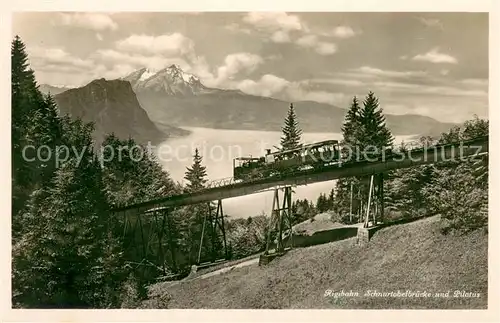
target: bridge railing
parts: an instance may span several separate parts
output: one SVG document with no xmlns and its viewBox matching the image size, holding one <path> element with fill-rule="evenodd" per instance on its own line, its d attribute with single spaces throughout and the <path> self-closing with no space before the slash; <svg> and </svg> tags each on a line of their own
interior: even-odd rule
<svg viewBox="0 0 500 323">
<path fill-rule="evenodd" d="M 419 140 L 404 142 L 404 141 L 398 145 L 393 145 L 393 146 L 392 150 L 397 152 L 414 150 L 417 149 L 431 148 L 440 144 L 439 140 L 435 139 L 437 140 L 431 140 L 423 142 L 424 141 Z"/>
<path fill-rule="evenodd" d="M 214 188 L 219 187 L 231 185 L 236 183 L 235 179 L 232 177 L 228 177 L 226 178 L 218 179 L 211 181 L 207 183 L 205 188 L 204 189 Z"/>
</svg>

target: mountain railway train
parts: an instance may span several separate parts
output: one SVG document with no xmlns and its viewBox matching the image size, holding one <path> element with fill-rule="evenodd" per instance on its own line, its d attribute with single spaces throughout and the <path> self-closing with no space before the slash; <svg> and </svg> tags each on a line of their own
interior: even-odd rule
<svg viewBox="0 0 500 323">
<path fill-rule="evenodd" d="M 428 150 L 432 153 L 436 154 L 443 153 L 440 149 L 454 145 L 450 143 L 442 143 L 438 141 L 424 142 L 419 141 L 413 142 L 417 145 L 410 143 L 395 149 L 393 145 L 386 146 L 379 150 L 374 146 L 367 146 L 363 152 L 356 151 L 354 155 L 350 157 L 341 157 L 342 148 L 337 140 L 327 140 L 307 145 L 301 145 L 294 149 L 272 152 L 269 148 L 264 157 L 240 157 L 233 160 L 233 179 L 237 181 L 245 181 L 289 174 L 301 171 L 313 169 L 317 170 L 326 167 L 339 164 L 345 165 L 355 163 L 362 161 L 370 162 L 376 160 L 383 160 L 387 157 L 393 157 L 397 154 L 398 158 L 404 157 L 404 151 L 423 151 Z M 461 142 L 460 145 L 473 149 L 480 148 L 481 141 L 488 140 L 486 136 L 476 138 Z M 367 149 L 371 147 L 376 149 Z M 462 148 L 459 149 L 461 154 Z M 429 150 L 433 147 L 433 151 Z"/>
<path fill-rule="evenodd" d="M 301 145 L 297 148 L 288 150 L 272 152 L 268 148 L 265 156 L 259 157 L 241 157 L 233 159 L 233 176 L 235 180 L 248 180 L 262 178 L 315 168 L 320 168 L 332 165 L 338 162 L 340 158 L 340 150 L 338 140 L 327 140 L 311 144 Z"/>
</svg>

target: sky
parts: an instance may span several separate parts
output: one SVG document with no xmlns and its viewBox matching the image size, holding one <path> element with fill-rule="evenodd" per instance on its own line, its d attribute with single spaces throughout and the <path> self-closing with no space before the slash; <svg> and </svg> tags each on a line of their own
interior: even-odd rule
<svg viewBox="0 0 500 323">
<path fill-rule="evenodd" d="M 19 35 L 26 44 L 31 66 L 35 71 L 38 82 L 59 86 L 81 86 L 97 78 L 113 79 L 123 77 L 142 67 L 158 70 L 176 63 L 185 71 L 197 75 L 206 86 L 241 90 L 249 94 L 274 97 L 290 102 L 308 100 L 326 103 L 347 108 L 354 95 L 361 99 L 370 91 L 376 92 L 384 112 L 394 114 L 417 114 L 429 116 L 441 121 L 462 122 L 476 115 L 488 118 L 488 13 L 435 13 L 323 12 L 319 13 L 273 12 L 210 13 L 206 12 L 175 13 L 161 12 L 148 13 L 142 12 L 111 13 L 93 12 L 24 12 L 13 14 L 12 36 Z"/>
</svg>

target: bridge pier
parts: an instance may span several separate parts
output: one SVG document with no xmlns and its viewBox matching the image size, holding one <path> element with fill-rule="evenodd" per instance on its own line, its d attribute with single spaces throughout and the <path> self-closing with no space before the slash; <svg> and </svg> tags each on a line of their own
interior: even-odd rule
<svg viewBox="0 0 500 323">
<path fill-rule="evenodd" d="M 292 216 L 291 212 L 292 202 L 292 186 L 287 186 L 283 188 L 283 200 L 280 207 L 280 195 L 279 193 L 280 189 L 275 189 L 274 192 L 273 203 L 269 222 L 266 246 L 265 255 L 269 255 L 274 234 L 276 237 L 276 243 L 274 253 L 279 254 L 283 253 L 285 249 L 283 238 L 283 234 L 288 232 L 289 246 L 293 248 Z"/>
<path fill-rule="evenodd" d="M 213 209 L 210 201 L 207 204 L 208 211 L 206 215 L 205 213 L 203 224 L 197 263 L 200 264 L 201 258 L 201 253 L 205 234 L 208 221 L 208 230 L 210 235 L 211 249 L 211 258 L 212 262 L 215 262 L 218 255 L 217 255 L 219 248 L 219 239 L 222 234 L 222 244 L 224 255 L 224 259 L 228 258 L 227 242 L 225 229 L 223 208 L 222 205 L 222 200 L 218 199 L 215 215 L 214 217 L 213 213 Z"/>
<path fill-rule="evenodd" d="M 123 212 L 123 237 L 125 253 L 131 258 L 130 264 L 145 272 L 150 268 L 154 267 L 165 275 L 168 271 L 166 265 L 166 261 L 169 252 L 173 272 L 177 271 L 176 247 L 174 235 L 174 230 L 172 230 L 172 221 L 169 207 L 154 207 L 143 212 Z"/>
<path fill-rule="evenodd" d="M 369 190 L 366 208 L 366 213 L 364 222 L 363 227 L 367 228 L 371 226 L 376 226 L 378 222 L 382 223 L 384 219 L 384 210 L 385 206 L 384 199 L 384 190 L 383 185 L 384 181 L 384 177 L 383 172 L 379 174 L 372 174 L 370 177 L 370 181 Z M 370 224 L 370 214 L 372 215 L 371 220 L 371 225 Z"/>
</svg>

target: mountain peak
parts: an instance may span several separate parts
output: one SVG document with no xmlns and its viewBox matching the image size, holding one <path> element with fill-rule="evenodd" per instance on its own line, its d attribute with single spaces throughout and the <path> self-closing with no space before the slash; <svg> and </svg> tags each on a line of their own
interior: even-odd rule
<svg viewBox="0 0 500 323">
<path fill-rule="evenodd" d="M 190 73 L 186 73 L 180 66 L 176 64 L 172 64 L 163 70 L 164 71 L 172 76 L 173 79 L 177 78 L 187 83 L 196 83 L 200 82 L 199 78 L 195 75 Z M 158 72 L 159 73 L 162 71 Z"/>
<path fill-rule="evenodd" d="M 139 78 L 140 81 L 144 81 L 156 74 L 157 72 L 156 70 L 148 68 L 144 68 L 139 71 L 143 71 L 142 72 Z"/>
<path fill-rule="evenodd" d="M 134 72 L 123 78 L 124 81 L 129 81 L 136 92 L 145 91 L 163 92 L 169 95 L 179 95 L 183 96 L 196 95 L 205 90 L 206 88 L 197 76 L 189 73 L 184 72 L 180 66 L 176 64 L 172 64 L 158 71 L 146 68 L 142 68 Z"/>
<path fill-rule="evenodd" d="M 175 69 L 181 71 L 183 71 L 181 67 L 180 66 L 176 64 L 173 64 L 168 67 L 170 69 Z"/>
</svg>

